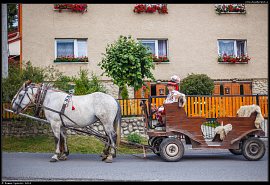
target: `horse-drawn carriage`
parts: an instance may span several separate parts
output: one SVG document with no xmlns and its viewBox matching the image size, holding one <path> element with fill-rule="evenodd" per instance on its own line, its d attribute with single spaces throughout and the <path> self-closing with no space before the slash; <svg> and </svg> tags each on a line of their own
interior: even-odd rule
<svg viewBox="0 0 270 185">
<path fill-rule="evenodd" d="M 188 117 L 183 107 L 179 106 L 178 102 L 163 105 L 165 110 L 164 121 L 165 119 L 165 125 L 163 128 L 157 127 L 153 129 L 153 121 L 152 117 L 154 113 L 151 107 L 150 103 L 147 105 L 145 100 L 141 102 L 141 106 L 144 113 L 145 121 L 147 128 L 147 134 L 149 138 L 148 144 L 150 149 L 156 154 L 162 157 L 166 161 L 179 161 L 184 155 L 184 149 L 183 141 L 186 144 L 191 144 L 193 149 L 205 149 L 209 148 L 214 149 L 227 149 L 232 153 L 236 155 L 243 155 L 248 160 L 259 160 L 264 156 L 265 150 L 265 143 L 258 137 L 266 135 L 260 127 L 257 128 L 254 123 L 258 114 L 255 110 L 249 117 L 220 117 L 215 120 L 222 125 L 218 128 L 222 131 L 225 129 L 226 132 L 217 132 L 212 140 L 208 141 L 205 139 L 204 134 L 201 129 L 202 124 L 208 121 L 208 118 L 198 117 Z M 226 125 L 230 126 L 229 132 L 226 129 Z M 148 97 L 150 102 L 152 97 Z"/>
<path fill-rule="evenodd" d="M 5 110 L 12 112 L 51 124 L 55 139 L 56 149 L 55 154 L 52 156 L 51 161 L 65 160 L 69 153 L 64 128 L 72 129 L 76 131 L 86 133 L 96 137 L 106 144 L 101 158 L 107 162 L 112 162 L 112 158 L 116 156 L 116 148 L 115 144 L 120 142 L 121 110 L 119 103 L 112 97 L 103 93 L 94 93 L 82 96 L 71 96 L 64 92 L 54 89 L 49 86 L 41 84 L 34 84 L 30 81 L 23 84 L 15 96 L 12 101 L 12 110 Z M 246 159 L 251 160 L 258 160 L 262 158 L 265 152 L 265 144 L 258 138 L 266 133 L 261 128 L 254 124 L 258 112 L 254 112 L 248 117 L 227 117 L 217 118 L 217 122 L 227 124 L 223 127 L 222 125 L 212 141 L 206 141 L 202 132 L 201 125 L 208 119 L 200 117 L 187 117 L 186 113 L 183 107 L 178 105 L 183 104 L 180 98 L 178 103 L 164 104 L 165 116 L 165 125 L 164 129 L 152 129 L 152 117 L 153 113 L 150 107 L 151 97 L 149 97 L 149 104 L 147 107 L 145 99 L 141 104 L 144 113 L 147 130 L 147 134 L 149 137 L 148 145 L 142 145 L 151 149 L 155 154 L 160 155 L 165 161 L 178 161 L 184 156 L 184 147 L 182 138 L 185 139 L 186 144 L 191 144 L 192 148 L 203 149 L 201 148 L 229 149 L 234 155 L 243 154 Z M 20 113 L 30 105 L 35 105 L 38 115 L 40 109 L 44 109 L 46 120 Z M 86 131 L 79 129 L 90 125 L 99 120 L 104 126 L 106 135 L 96 131 L 91 127 Z M 230 125 L 230 130 L 226 130 L 226 125 Z M 67 105 L 71 102 L 72 106 Z"/>
</svg>

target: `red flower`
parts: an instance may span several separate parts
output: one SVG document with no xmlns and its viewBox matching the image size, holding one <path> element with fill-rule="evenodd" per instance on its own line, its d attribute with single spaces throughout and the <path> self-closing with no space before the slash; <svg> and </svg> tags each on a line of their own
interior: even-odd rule
<svg viewBox="0 0 270 185">
<path fill-rule="evenodd" d="M 236 57 L 232 55 L 229 55 L 229 57 L 226 53 L 221 57 L 222 56 L 218 57 L 218 62 L 225 62 L 238 63 L 242 62 L 247 63 L 251 58 L 247 55 L 236 56 Z"/>
<path fill-rule="evenodd" d="M 56 4 L 55 3 L 54 8 L 59 10 L 59 12 L 63 9 L 69 9 L 74 12 L 81 12 L 83 13 L 87 11 L 87 4 Z"/>
<path fill-rule="evenodd" d="M 149 13 L 153 13 L 157 11 L 160 13 L 168 13 L 167 10 L 167 6 L 163 4 L 163 5 L 160 6 L 160 5 L 153 4 L 149 5 L 142 4 L 138 4 L 134 7 L 133 12 L 136 13 L 143 13 L 141 12 Z"/>
</svg>

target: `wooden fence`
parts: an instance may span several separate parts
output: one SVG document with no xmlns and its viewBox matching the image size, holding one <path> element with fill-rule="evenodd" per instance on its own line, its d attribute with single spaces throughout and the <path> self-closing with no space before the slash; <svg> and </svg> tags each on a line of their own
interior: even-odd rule
<svg viewBox="0 0 270 185">
<path fill-rule="evenodd" d="M 194 96 L 188 95 L 190 96 L 186 96 L 187 100 L 185 107 L 184 106 L 187 116 L 199 116 L 208 118 L 225 117 L 229 117 L 236 116 L 237 110 L 243 105 L 248 105 L 257 104 L 260 106 L 262 114 L 265 118 L 268 118 L 268 95 L 241 95 L 221 96 L 217 95 L 209 96 Z M 122 115 L 123 117 L 132 116 L 142 116 L 142 111 L 140 105 L 141 99 L 135 98 L 133 99 L 120 99 L 118 100 L 121 106 Z M 161 106 L 166 97 L 164 96 L 157 97 L 150 97 L 151 104 L 157 107 Z M 14 114 L 7 112 L 3 112 L 3 109 L 6 108 L 10 109 L 10 103 L 2 103 L 2 118 L 5 119 L 13 118 Z M 148 98 L 147 103 L 148 106 Z"/>
<path fill-rule="evenodd" d="M 241 106 L 246 105 L 258 104 L 260 106 L 262 114 L 265 118 L 268 118 L 268 95 L 241 95 L 221 96 L 217 95 L 209 96 L 194 96 L 190 95 L 186 96 L 187 100 L 185 107 L 184 106 L 187 116 L 199 116 L 208 118 L 227 117 L 231 117 L 236 116 L 237 111 Z M 120 99 L 119 102 L 121 106 L 122 110 L 122 116 L 139 116 L 143 114 L 139 105 L 142 99 L 130 99 L 124 100 Z M 152 105 L 158 107 L 162 105 L 166 97 L 167 96 L 159 96 L 155 97 L 151 97 L 150 101 Z M 147 101 L 148 103 L 148 98 Z"/>
</svg>

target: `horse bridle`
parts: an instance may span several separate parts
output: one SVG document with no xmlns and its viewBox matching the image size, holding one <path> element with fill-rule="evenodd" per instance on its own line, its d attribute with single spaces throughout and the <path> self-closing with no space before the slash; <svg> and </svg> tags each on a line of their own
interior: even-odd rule
<svg viewBox="0 0 270 185">
<path fill-rule="evenodd" d="M 12 105 L 15 103 L 16 106 L 17 104 L 17 108 L 16 112 L 18 112 L 18 109 L 21 108 L 21 112 L 23 112 L 30 104 L 36 102 L 32 100 L 29 95 L 28 91 L 29 87 L 32 91 L 32 95 L 34 95 L 33 87 L 34 87 L 36 86 L 29 85 L 23 90 L 21 89 L 23 89 L 22 87 L 12 101 Z M 30 101 L 24 108 L 21 106 L 21 104 L 23 100 L 26 95 L 27 95 L 27 96 Z M 21 92 L 21 91 L 25 91 L 24 92 L 23 96 L 18 104 L 17 102 L 14 102 L 17 98 Z"/>
</svg>

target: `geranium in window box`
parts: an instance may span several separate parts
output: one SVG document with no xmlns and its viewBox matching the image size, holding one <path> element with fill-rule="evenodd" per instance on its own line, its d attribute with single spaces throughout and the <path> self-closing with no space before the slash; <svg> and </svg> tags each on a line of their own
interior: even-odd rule
<svg viewBox="0 0 270 185">
<path fill-rule="evenodd" d="M 165 4 L 136 4 L 136 5 L 133 10 L 134 13 L 138 13 L 139 14 L 144 12 L 147 13 L 152 13 L 157 12 L 161 14 L 168 14 L 168 12 L 167 5 Z"/>
<path fill-rule="evenodd" d="M 239 13 L 244 14 L 246 13 L 245 4 L 216 4 L 215 6 L 215 10 L 217 14 L 228 13 Z"/>
<path fill-rule="evenodd" d="M 224 55 L 218 57 L 218 62 L 221 63 L 233 63 L 231 64 L 238 63 L 248 63 L 251 58 L 247 55 L 236 56 L 224 54 Z"/>
<path fill-rule="evenodd" d="M 54 9 L 59 11 L 60 13 L 63 10 L 70 10 L 74 12 L 81 12 L 83 13 L 87 11 L 87 4 L 54 4 Z"/>
<path fill-rule="evenodd" d="M 87 63 L 88 61 L 88 57 L 84 56 L 86 57 L 81 57 L 65 56 L 60 56 L 62 57 L 58 57 L 53 61 L 57 63 L 58 62 L 68 62 L 72 63 L 81 62 L 79 63 L 83 62 Z"/>
<path fill-rule="evenodd" d="M 160 56 L 158 57 L 154 55 L 152 55 L 153 61 L 153 62 L 160 63 L 164 63 L 169 62 L 169 60 L 167 56 Z"/>
</svg>

